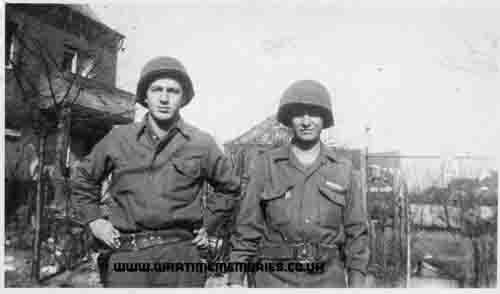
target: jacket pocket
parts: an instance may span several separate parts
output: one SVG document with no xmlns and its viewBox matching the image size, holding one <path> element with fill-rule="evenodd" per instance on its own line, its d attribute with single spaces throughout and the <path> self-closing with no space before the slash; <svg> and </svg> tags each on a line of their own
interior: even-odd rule
<svg viewBox="0 0 500 294">
<path fill-rule="evenodd" d="M 200 160 L 197 158 L 193 158 L 189 159 L 176 159 L 172 161 L 174 167 L 178 174 L 192 179 L 196 179 L 200 177 L 201 171 L 201 167 Z"/>
<path fill-rule="evenodd" d="M 261 202 L 263 207 L 265 218 L 270 225 L 277 226 L 281 226 L 290 223 L 290 205 L 289 201 L 291 194 L 292 187 L 283 186 L 277 189 L 265 189 L 261 196 Z"/>
<path fill-rule="evenodd" d="M 344 207 L 345 207 L 346 203 L 346 200 L 345 191 L 335 191 L 329 188 L 324 186 L 320 186 L 319 189 L 321 194 L 327 198 L 329 200 L 337 205 Z"/>
<path fill-rule="evenodd" d="M 200 159 L 196 158 L 196 159 L 191 158 L 189 159 L 178 159 L 172 160 L 172 168 L 168 168 L 167 180 L 163 181 L 163 191 L 168 191 L 171 198 L 184 202 L 191 202 L 196 198 L 198 190 L 194 188 L 200 185 L 201 169 L 201 164 Z"/>
<path fill-rule="evenodd" d="M 318 187 L 321 197 L 319 205 L 320 221 L 320 225 L 327 227 L 336 228 L 343 223 L 343 217 L 344 209 L 346 205 L 346 189 L 339 185 L 337 185 L 338 187 L 330 185 L 328 181 Z"/>
</svg>

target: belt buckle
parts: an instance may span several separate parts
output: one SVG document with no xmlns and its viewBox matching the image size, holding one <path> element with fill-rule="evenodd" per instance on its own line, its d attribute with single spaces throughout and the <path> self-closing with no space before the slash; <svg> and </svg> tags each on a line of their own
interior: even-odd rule
<svg viewBox="0 0 500 294">
<path fill-rule="evenodd" d="M 162 244 L 164 239 L 161 235 L 152 233 L 146 237 L 146 241 L 145 243 L 149 245 L 146 247 L 153 246 L 154 246 Z"/>
<path fill-rule="evenodd" d="M 303 243 L 299 246 L 298 251 L 297 258 L 299 263 L 304 264 L 309 264 L 315 262 L 315 258 L 313 254 L 312 245 L 312 244 L 305 242 L 307 243 Z"/>
<path fill-rule="evenodd" d="M 138 250 L 137 241 L 137 235 L 134 233 L 130 235 L 129 243 L 131 247 L 131 250 L 136 251 Z"/>
<path fill-rule="evenodd" d="M 137 250 L 137 246 L 136 235 L 134 234 L 129 234 L 125 235 L 122 235 L 116 239 L 118 242 L 118 248 L 122 250 L 130 250 L 135 251 Z"/>
</svg>

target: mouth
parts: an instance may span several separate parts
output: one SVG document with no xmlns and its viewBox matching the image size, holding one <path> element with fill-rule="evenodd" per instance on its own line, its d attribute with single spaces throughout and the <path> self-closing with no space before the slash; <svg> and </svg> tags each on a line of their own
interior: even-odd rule
<svg viewBox="0 0 500 294">
<path fill-rule="evenodd" d="M 170 108 L 158 108 L 158 110 L 157 108 L 158 112 L 165 113 L 169 113 L 170 112 Z"/>
</svg>

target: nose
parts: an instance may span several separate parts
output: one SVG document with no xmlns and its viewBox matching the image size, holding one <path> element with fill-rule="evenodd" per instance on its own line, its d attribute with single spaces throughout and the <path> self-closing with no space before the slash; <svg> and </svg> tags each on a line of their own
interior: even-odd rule
<svg viewBox="0 0 500 294">
<path fill-rule="evenodd" d="M 312 124 L 311 123 L 311 119 L 310 115 L 306 113 L 306 114 L 303 115 L 302 119 L 302 123 L 307 126 L 308 125 Z"/>
<path fill-rule="evenodd" d="M 162 90 L 164 91 L 161 91 L 160 95 L 160 99 L 159 99 L 161 103 L 168 104 L 170 99 L 168 98 L 170 98 L 169 94 L 166 90 Z"/>
</svg>

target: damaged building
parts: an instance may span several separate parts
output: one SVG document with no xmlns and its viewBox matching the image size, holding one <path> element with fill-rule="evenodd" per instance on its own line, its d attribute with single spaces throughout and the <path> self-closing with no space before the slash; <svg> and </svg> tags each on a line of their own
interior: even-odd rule
<svg viewBox="0 0 500 294">
<path fill-rule="evenodd" d="M 122 50 L 125 37 L 102 22 L 87 5 L 53 4 L 6 4 L 5 35 L 5 142 L 6 218 L 22 204 L 29 203 L 39 164 L 39 136 L 36 132 L 43 120 L 56 122 L 63 104 L 70 113 L 63 122 L 68 133 L 63 152 L 64 163 L 68 170 L 80 159 L 90 152 L 91 148 L 115 125 L 131 123 L 134 117 L 134 95 L 116 87 L 116 77 L 118 53 Z M 59 124 L 46 129 L 44 161 L 48 171 L 54 166 L 57 157 L 58 131 Z"/>
</svg>

